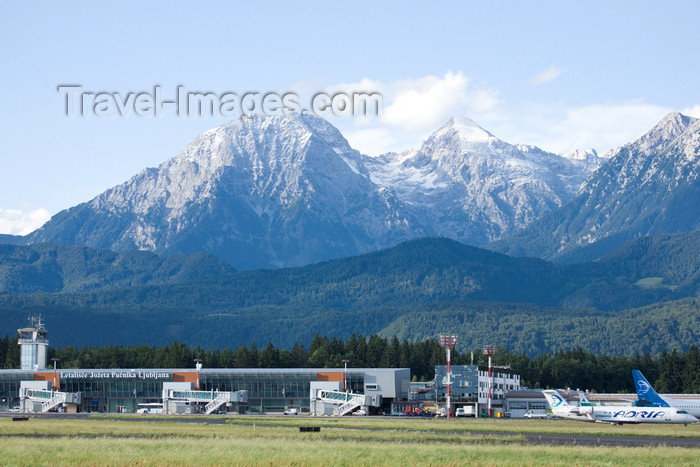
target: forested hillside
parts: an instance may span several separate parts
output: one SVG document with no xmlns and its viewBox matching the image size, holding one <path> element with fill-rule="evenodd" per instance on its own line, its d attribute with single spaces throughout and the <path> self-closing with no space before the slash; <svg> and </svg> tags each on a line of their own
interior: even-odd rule
<svg viewBox="0 0 700 467">
<path fill-rule="evenodd" d="M 288 349 L 280 349 L 270 342 L 260 347 L 256 345 L 221 348 L 190 347 L 180 342 L 159 346 L 146 345 L 132 346 L 73 347 L 49 348 L 48 358 L 58 357 L 62 368 L 191 368 L 195 358 L 201 359 L 207 368 L 342 368 L 344 359 L 348 359 L 353 367 L 369 367 L 410 368 L 413 380 L 431 380 L 434 376 L 434 366 L 445 364 L 445 351 L 437 339 L 427 339 L 415 342 L 372 335 L 368 338 L 353 334 L 345 340 L 316 335 L 307 347 L 298 342 Z M 494 357 L 494 364 L 508 366 L 520 374 L 523 385 L 535 388 L 579 388 L 602 392 L 635 392 L 631 369 L 640 369 L 660 392 L 673 393 L 700 393 L 700 351 L 696 345 L 690 345 L 688 352 L 664 351 L 658 355 L 638 354 L 614 356 L 607 354 L 595 354 L 578 348 L 530 357 L 523 353 L 511 352 L 499 346 Z M 4 362 L 6 368 L 16 368 L 19 364 L 16 340 L 6 337 L 0 340 L 0 363 Z M 479 347 L 463 351 L 453 351 L 451 361 L 456 365 L 473 363 L 483 366 L 488 364 Z"/>
<path fill-rule="evenodd" d="M 210 254 L 200 253 L 162 257 L 146 251 L 132 251 L 117 253 L 110 250 L 52 244 L 40 244 L 25 246 L 19 246 L 0 244 L 0 292 L 34 293 L 39 292 L 71 292 L 112 288 L 118 288 L 140 285 L 175 283 L 190 281 L 199 278 L 234 273 L 234 268 Z"/>
<path fill-rule="evenodd" d="M 580 347 L 596 353 L 605 353 L 613 355 L 650 352 L 653 356 L 670 349 L 687 350 L 689 346 L 700 341 L 700 299 L 689 299 L 655 304 L 640 308 L 622 310 L 615 312 L 606 312 L 592 309 L 578 310 L 539 307 L 535 305 L 495 303 L 476 303 L 450 304 L 420 308 L 402 315 L 380 332 L 383 337 L 397 336 L 401 339 L 418 340 L 436 337 L 447 332 L 458 335 L 461 342 L 466 343 L 466 347 L 482 344 L 498 345 L 516 352 L 523 352 L 531 356 L 544 352 L 552 352 Z"/>
<path fill-rule="evenodd" d="M 607 348 L 616 353 L 635 351 L 659 352 L 666 348 L 686 349 L 697 340 L 698 299 L 698 280 L 691 254 L 693 246 L 686 237 L 636 242 L 603 261 L 561 267 L 539 259 L 510 257 L 444 239 L 414 240 L 380 252 L 298 268 L 241 272 L 175 284 L 140 286 L 75 293 L 0 293 L 0 331 L 12 332 L 23 324 L 29 314 L 42 314 L 50 332 L 50 339 L 58 345 L 150 344 L 163 345 L 176 339 L 190 344 L 222 347 L 271 340 L 286 349 L 298 342 L 309 343 L 314 334 L 330 333 L 345 338 L 353 333 L 395 335 L 416 340 L 446 332 L 459 332 L 465 345 L 481 345 L 486 336 L 510 349 L 534 354 L 580 345 L 594 353 Z M 642 259 L 639 248 L 649 250 L 649 262 Z M 663 331 L 664 326 L 677 326 L 676 330 Z M 646 332 L 656 326 L 664 332 Z"/>
</svg>

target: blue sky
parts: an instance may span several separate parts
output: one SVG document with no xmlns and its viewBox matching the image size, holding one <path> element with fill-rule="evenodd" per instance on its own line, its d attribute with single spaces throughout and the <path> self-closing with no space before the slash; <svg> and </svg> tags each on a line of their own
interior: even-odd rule
<svg viewBox="0 0 700 467">
<path fill-rule="evenodd" d="M 636 139 L 672 110 L 700 117 L 700 33 L 700 1 L 477 2 L 253 2 L 200 4 L 171 2 L 118 2 L 109 7 L 92 2 L 63 4 L 55 2 L 3 3 L 0 7 L 0 53 L 2 93 L 0 128 L 3 143 L 0 177 L 0 233 L 26 234 L 60 210 L 76 205 L 181 152 L 198 133 L 226 122 L 224 118 L 178 117 L 173 112 L 157 117 L 66 117 L 63 96 L 56 90 L 60 84 L 79 84 L 88 92 L 149 92 L 156 84 L 173 96 L 178 85 L 200 92 L 296 92 L 303 96 L 320 90 L 372 90 L 384 94 L 384 112 L 379 119 L 331 119 L 356 149 L 371 155 L 414 147 L 454 115 L 466 115 L 506 142 L 533 144 L 557 153 L 590 146 L 601 152 Z"/>
</svg>

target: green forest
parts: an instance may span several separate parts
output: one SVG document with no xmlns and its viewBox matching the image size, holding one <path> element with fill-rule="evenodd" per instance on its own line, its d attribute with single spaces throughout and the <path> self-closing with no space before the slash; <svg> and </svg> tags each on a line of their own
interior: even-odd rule
<svg viewBox="0 0 700 467">
<path fill-rule="evenodd" d="M 299 342 L 289 349 L 280 349 L 270 342 L 260 347 L 254 344 L 222 349 L 206 349 L 199 346 L 191 347 L 178 341 L 159 347 L 149 345 L 129 346 L 116 345 L 78 348 L 70 346 L 48 349 L 48 358 L 58 358 L 60 368 L 193 368 L 195 358 L 201 359 L 205 367 L 216 368 L 343 368 L 342 359 L 348 359 L 355 368 L 410 368 L 412 377 L 416 382 L 434 379 L 434 366 L 446 364 L 446 351 L 435 338 L 414 342 L 394 338 L 388 339 L 373 333 L 369 338 L 354 334 L 345 340 L 316 335 L 308 347 Z M 640 369 L 660 393 L 700 393 L 700 349 L 692 344 L 687 352 L 663 351 L 654 357 L 649 354 L 626 356 L 597 355 L 580 348 L 541 354 L 533 358 L 524 353 L 513 353 L 499 346 L 493 359 L 494 365 L 508 366 L 521 375 L 521 385 L 533 388 L 560 388 L 585 389 L 597 392 L 635 392 L 631 369 Z M 0 342 L 0 360 L 6 369 L 19 368 L 19 348 L 16 337 L 10 338 L 6 335 Z M 487 365 L 487 359 L 477 347 L 472 351 L 453 351 L 451 360 L 454 365 L 470 364 Z"/>
<path fill-rule="evenodd" d="M 298 268 L 221 273 L 221 265 L 210 257 L 191 255 L 166 260 L 147 254 L 116 254 L 100 250 L 44 245 L 0 249 L 0 333 L 16 329 L 31 315 L 41 315 L 56 347 L 72 345 L 100 346 L 149 344 L 163 346 L 174 341 L 220 349 L 270 341 L 283 348 L 290 348 L 299 341 L 308 347 L 316 333 L 348 339 L 353 333 L 419 341 L 444 333 L 456 334 L 465 348 L 481 346 L 486 335 L 491 343 L 531 356 L 579 347 L 596 354 L 625 355 L 650 353 L 654 357 L 664 350 L 688 351 L 690 345 L 700 343 L 700 232 L 636 239 L 598 262 L 562 266 L 535 258 L 513 258 L 446 239 L 423 239 L 406 242 L 390 249 Z M 56 287 L 25 294 L 13 284 L 47 284 L 52 276 Z"/>
</svg>

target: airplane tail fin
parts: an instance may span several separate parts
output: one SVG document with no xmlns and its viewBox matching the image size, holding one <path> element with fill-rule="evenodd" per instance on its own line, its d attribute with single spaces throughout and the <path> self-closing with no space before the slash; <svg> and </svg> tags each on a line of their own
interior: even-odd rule
<svg viewBox="0 0 700 467">
<path fill-rule="evenodd" d="M 669 404 L 661 398 L 639 370 L 634 369 L 632 372 L 639 401 L 648 401 L 650 404 L 662 407 L 669 407 Z"/>
<path fill-rule="evenodd" d="M 584 415 L 590 419 L 594 420 L 592 416 L 593 406 L 583 391 L 579 391 L 579 414 Z"/>
<path fill-rule="evenodd" d="M 579 391 L 579 402 L 580 400 L 579 406 L 582 407 L 590 407 L 592 406 L 591 402 L 587 399 L 587 397 L 583 391 Z"/>
<path fill-rule="evenodd" d="M 544 390 L 542 392 L 545 397 L 551 408 L 553 413 L 568 411 L 569 405 L 563 397 L 557 391 L 553 390 Z"/>
</svg>

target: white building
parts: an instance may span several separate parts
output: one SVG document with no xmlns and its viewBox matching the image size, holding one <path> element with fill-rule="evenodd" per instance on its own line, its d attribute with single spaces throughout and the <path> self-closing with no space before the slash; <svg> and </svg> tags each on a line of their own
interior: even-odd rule
<svg viewBox="0 0 700 467">
<path fill-rule="evenodd" d="M 46 353 L 48 345 L 47 332 L 42 323 L 40 318 L 31 317 L 30 320 L 30 326 L 26 328 L 18 329 L 18 343 L 21 349 L 21 370 L 44 370 L 46 367 Z"/>
<path fill-rule="evenodd" d="M 505 396 L 508 392 L 520 390 L 520 375 L 513 372 L 514 371 L 498 368 L 492 368 L 491 373 L 491 402 L 492 412 L 496 414 L 506 412 L 505 401 Z M 489 370 L 480 368 L 478 374 L 478 402 L 481 413 L 487 413 L 488 409 L 489 387 Z"/>
</svg>

